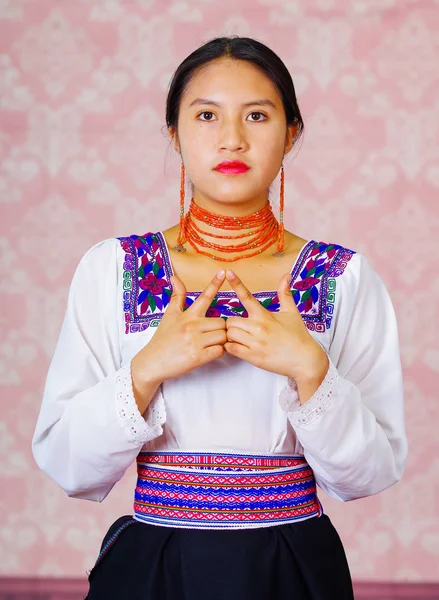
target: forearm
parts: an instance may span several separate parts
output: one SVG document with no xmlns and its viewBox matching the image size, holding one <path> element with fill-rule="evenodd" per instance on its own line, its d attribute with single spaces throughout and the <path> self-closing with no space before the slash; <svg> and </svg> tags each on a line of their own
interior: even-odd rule
<svg viewBox="0 0 439 600">
<path fill-rule="evenodd" d="M 338 378 L 336 389 L 324 410 L 320 414 L 301 425 L 296 425 L 296 433 L 300 442 L 304 446 L 306 458 L 313 469 L 318 484 L 329 495 L 340 500 L 347 501 L 375 494 L 391 486 L 401 478 L 404 466 L 406 452 L 404 440 L 395 436 L 389 439 L 382 427 L 377 421 L 374 414 L 362 403 L 361 394 L 355 385 L 342 378 Z"/>
<path fill-rule="evenodd" d="M 134 439 L 128 429 L 130 423 L 124 423 L 119 416 L 117 385 L 118 373 L 113 373 L 93 386 L 72 396 L 67 396 L 56 371 L 46 387 L 41 411 L 32 443 L 34 456 L 37 463 L 44 472 L 71 496 L 101 501 L 135 458 L 143 441 Z"/>
<path fill-rule="evenodd" d="M 138 410 L 132 394 L 130 368 L 128 364 L 87 389 L 72 395 L 62 388 L 62 381 L 56 370 L 46 386 L 43 403 L 32 444 L 35 459 L 40 468 L 71 496 L 98 501 L 103 499 L 133 461 L 144 443 L 160 435 L 162 420 L 152 415 L 148 422 Z"/>
<path fill-rule="evenodd" d="M 345 501 L 374 494 L 390 486 L 400 479 L 404 466 L 407 451 L 402 420 L 396 409 L 400 401 L 402 390 L 398 381 L 390 382 L 385 394 L 387 403 L 395 406 L 393 423 L 385 430 L 372 411 L 364 405 L 360 390 L 356 385 L 339 376 L 335 367 L 332 364 L 321 386 L 310 400 L 299 406 L 285 404 L 284 408 L 302 446 L 306 457 L 313 469 L 318 485 L 333 497 Z M 294 396 L 290 390 L 282 401 Z"/>
</svg>

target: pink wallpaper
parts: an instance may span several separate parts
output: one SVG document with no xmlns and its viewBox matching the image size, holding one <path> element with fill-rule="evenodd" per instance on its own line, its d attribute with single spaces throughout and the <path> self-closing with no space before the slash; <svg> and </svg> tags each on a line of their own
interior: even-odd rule
<svg viewBox="0 0 439 600">
<path fill-rule="evenodd" d="M 378 496 L 345 504 L 320 496 L 341 535 L 355 579 L 425 582 L 436 580 L 439 560 L 439 405 L 437 393 L 439 350 L 437 340 L 439 281 L 437 274 L 439 159 L 439 1 L 405 0 L 240 0 L 0 0 L 0 99 L 1 303 L 0 382 L 2 394 L 0 421 L 0 575 L 80 577 L 93 565 L 103 535 L 115 517 L 131 512 L 135 465 L 102 504 L 70 499 L 37 469 L 29 447 L 40 405 L 44 379 L 64 313 L 68 288 L 75 266 L 89 245 L 107 237 L 164 228 L 178 220 L 179 162 L 168 145 L 164 123 L 164 101 L 171 74 L 186 55 L 213 36 L 236 33 L 255 37 L 269 45 L 282 57 L 292 73 L 306 127 L 303 145 L 296 158 L 286 163 L 286 224 L 299 236 L 342 243 L 367 255 L 387 284 L 398 314 L 405 376 L 407 427 L 411 449 L 404 479 L 396 486 Z"/>
</svg>

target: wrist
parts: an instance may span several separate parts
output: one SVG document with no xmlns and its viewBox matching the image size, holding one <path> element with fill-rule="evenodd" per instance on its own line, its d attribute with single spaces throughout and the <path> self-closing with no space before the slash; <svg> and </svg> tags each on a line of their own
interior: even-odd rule
<svg viewBox="0 0 439 600">
<path fill-rule="evenodd" d="M 296 383 L 301 406 L 308 401 L 316 392 L 324 380 L 330 366 L 329 359 L 325 351 L 318 344 L 318 350 L 313 354 L 309 356 L 305 367 L 293 377 Z"/>
<path fill-rule="evenodd" d="M 325 352 L 314 362 L 302 370 L 300 374 L 296 375 L 294 378 L 297 382 L 301 382 L 306 384 L 319 381 L 322 382 L 329 368 L 329 359 Z"/>
<path fill-rule="evenodd" d="M 133 394 L 139 410 L 142 415 L 149 405 L 162 381 L 158 378 L 152 375 L 153 369 L 149 369 L 146 373 L 142 365 L 143 361 L 138 361 L 136 354 L 131 361 L 131 375 Z"/>
<path fill-rule="evenodd" d="M 159 370 L 152 359 L 148 357 L 144 348 L 131 358 L 131 373 L 133 381 L 135 380 L 136 384 L 139 388 L 145 387 L 150 388 L 154 386 L 158 387 L 162 384 L 164 380 L 161 376 Z"/>
</svg>

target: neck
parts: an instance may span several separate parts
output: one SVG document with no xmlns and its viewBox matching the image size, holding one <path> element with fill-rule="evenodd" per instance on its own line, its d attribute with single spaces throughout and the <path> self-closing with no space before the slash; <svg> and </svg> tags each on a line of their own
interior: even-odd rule
<svg viewBox="0 0 439 600">
<path fill-rule="evenodd" d="M 222 203 L 205 201 L 204 199 L 198 199 L 194 196 L 192 201 L 195 206 L 210 213 L 212 218 L 204 219 L 199 219 L 193 211 L 189 210 L 191 220 L 203 233 L 199 232 L 201 237 L 212 241 L 210 234 L 217 236 L 225 236 L 224 238 L 216 238 L 216 243 L 219 245 L 227 246 L 234 242 L 227 236 L 238 237 L 241 235 L 248 235 L 249 231 L 248 227 L 240 226 L 239 218 L 249 217 L 260 211 L 266 207 L 268 203 L 268 198 L 260 198 L 257 202 L 253 201 L 244 203 L 230 203 L 226 204 Z M 231 219 L 237 219 L 233 224 L 233 231 L 228 228 L 223 226 L 224 222 L 231 226 Z M 245 238 L 250 240 L 252 236 Z"/>
<path fill-rule="evenodd" d="M 254 208 L 250 214 L 242 214 L 226 215 L 214 212 L 199 206 L 193 197 L 188 212 L 182 219 L 180 226 L 180 233 L 176 249 L 183 251 L 183 243 L 188 242 L 194 250 L 215 259 L 231 262 L 256 255 L 265 251 L 276 241 L 278 242 L 278 255 L 283 249 L 283 225 L 279 225 L 268 202 L 259 210 Z"/>
</svg>

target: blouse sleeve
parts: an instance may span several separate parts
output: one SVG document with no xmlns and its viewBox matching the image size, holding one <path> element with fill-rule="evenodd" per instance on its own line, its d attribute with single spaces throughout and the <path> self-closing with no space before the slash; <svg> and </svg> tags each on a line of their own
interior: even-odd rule
<svg viewBox="0 0 439 600">
<path fill-rule="evenodd" d="M 347 501 L 375 494 L 398 482 L 402 476 L 407 454 L 407 443 L 404 420 L 402 375 L 396 317 L 390 297 L 382 281 L 364 256 L 355 253 L 341 278 L 337 279 L 337 302 L 333 321 L 334 333 L 328 354 L 329 368 L 324 380 L 311 399 L 301 406 L 298 400 L 296 383 L 291 378 L 279 399 L 304 449 L 305 458 L 313 469 L 317 483 L 328 495 L 338 500 Z"/>
<path fill-rule="evenodd" d="M 91 247 L 81 259 L 73 277 L 68 296 L 67 307 L 59 337 L 46 379 L 41 407 L 32 441 L 32 451 L 38 466 L 66 492 L 68 496 L 101 502 L 134 460 L 145 442 L 159 436 L 162 432 L 161 422 L 149 405 L 143 416 L 139 411 L 133 395 L 130 362 L 122 366 L 119 334 L 122 309 L 122 298 L 118 291 L 118 266 L 123 260 L 119 254 L 118 239 L 110 238 Z M 156 396 L 162 394 L 159 387 Z"/>
</svg>

